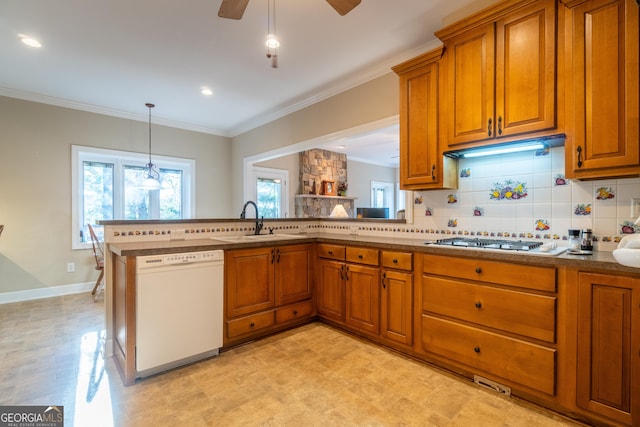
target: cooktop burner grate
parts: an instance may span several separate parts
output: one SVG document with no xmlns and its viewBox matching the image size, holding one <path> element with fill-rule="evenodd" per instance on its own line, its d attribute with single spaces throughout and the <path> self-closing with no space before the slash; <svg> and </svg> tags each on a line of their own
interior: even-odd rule
<svg viewBox="0 0 640 427">
<path fill-rule="evenodd" d="M 528 251 L 540 247 L 543 242 L 521 241 L 516 241 L 497 239 L 465 238 L 448 238 L 444 239 L 438 239 L 435 243 L 439 245 L 459 246 L 463 247 L 482 248 L 523 251 Z"/>
</svg>

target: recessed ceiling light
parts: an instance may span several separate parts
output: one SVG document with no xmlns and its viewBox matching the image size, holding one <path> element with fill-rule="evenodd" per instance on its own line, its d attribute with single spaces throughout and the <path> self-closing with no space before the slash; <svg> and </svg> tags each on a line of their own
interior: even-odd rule
<svg viewBox="0 0 640 427">
<path fill-rule="evenodd" d="M 213 91 L 210 88 L 206 87 L 202 87 L 201 89 L 201 93 L 204 95 L 210 96 L 213 95 Z"/>
<path fill-rule="evenodd" d="M 31 47 L 35 47 L 38 48 L 42 47 L 41 43 L 37 40 L 31 37 L 22 34 L 18 34 L 19 37 L 23 43 Z"/>
</svg>

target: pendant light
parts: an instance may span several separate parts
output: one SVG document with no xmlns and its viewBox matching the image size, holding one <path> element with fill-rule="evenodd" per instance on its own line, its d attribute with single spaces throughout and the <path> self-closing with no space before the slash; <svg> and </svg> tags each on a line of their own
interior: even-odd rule
<svg viewBox="0 0 640 427">
<path fill-rule="evenodd" d="M 151 103 L 146 103 L 145 105 L 149 111 L 149 162 L 146 167 L 144 178 L 141 184 L 140 183 L 140 188 L 146 190 L 158 190 L 162 188 L 160 181 L 160 175 L 155 166 L 151 160 L 151 109 L 155 107 L 155 105 Z"/>
<path fill-rule="evenodd" d="M 265 43 L 267 50 L 266 56 L 271 62 L 272 68 L 278 68 L 278 58 L 277 49 L 280 44 L 277 38 L 276 31 L 276 21 L 275 0 L 268 0 L 268 32 L 267 39 Z"/>
</svg>

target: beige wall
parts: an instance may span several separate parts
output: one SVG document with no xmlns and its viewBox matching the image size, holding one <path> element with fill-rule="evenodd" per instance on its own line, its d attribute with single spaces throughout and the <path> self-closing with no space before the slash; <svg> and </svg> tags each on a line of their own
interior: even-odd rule
<svg viewBox="0 0 640 427">
<path fill-rule="evenodd" d="M 0 239 L 0 293 L 63 285 L 91 282 L 97 278 L 90 250 L 71 250 L 71 144 L 146 153 L 148 149 L 148 123 L 123 119 L 4 97 L 0 97 L 0 224 L 7 225 Z M 153 127 L 152 153 L 196 159 L 196 218 L 232 217 L 230 172 L 231 142 L 229 138 L 187 131 L 157 125 Z M 76 273 L 66 273 L 67 262 L 76 263 Z"/>
<path fill-rule="evenodd" d="M 232 155 L 234 184 L 233 188 L 234 206 L 243 206 L 243 159 L 293 144 L 299 143 L 375 121 L 399 115 L 399 88 L 397 76 L 391 72 L 383 76 L 279 119 L 237 136 L 233 138 Z"/>
</svg>

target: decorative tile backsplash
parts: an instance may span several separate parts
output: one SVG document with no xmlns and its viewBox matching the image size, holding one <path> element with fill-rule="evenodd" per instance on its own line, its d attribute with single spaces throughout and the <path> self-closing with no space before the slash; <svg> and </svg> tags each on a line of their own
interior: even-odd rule
<svg viewBox="0 0 640 427">
<path fill-rule="evenodd" d="M 633 223 L 631 208 L 631 198 L 640 198 L 640 178 L 581 181 L 566 179 L 564 172 L 564 147 L 556 147 L 544 153 L 528 152 L 459 160 L 458 190 L 454 193 L 448 190 L 414 192 L 414 225 L 420 229 L 441 231 L 452 230 L 457 234 L 484 235 L 535 236 L 564 239 L 569 228 L 591 228 L 595 236 L 608 241 L 618 240 L 620 235 L 640 231 Z"/>
</svg>

